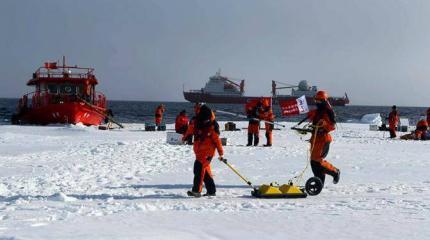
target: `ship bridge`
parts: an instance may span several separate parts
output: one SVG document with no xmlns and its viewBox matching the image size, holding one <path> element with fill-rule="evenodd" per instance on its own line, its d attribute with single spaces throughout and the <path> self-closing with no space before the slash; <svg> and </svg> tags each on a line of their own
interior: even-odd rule
<svg viewBox="0 0 430 240">
<path fill-rule="evenodd" d="M 238 84 L 231 80 L 226 77 L 220 75 L 220 71 L 218 71 L 215 76 L 213 76 L 209 78 L 209 82 L 206 83 L 204 88 L 202 88 L 202 92 L 207 93 L 219 95 L 221 95 L 242 96 L 244 91 L 243 89 L 244 87 L 244 80 L 242 80 L 240 84 Z"/>
</svg>

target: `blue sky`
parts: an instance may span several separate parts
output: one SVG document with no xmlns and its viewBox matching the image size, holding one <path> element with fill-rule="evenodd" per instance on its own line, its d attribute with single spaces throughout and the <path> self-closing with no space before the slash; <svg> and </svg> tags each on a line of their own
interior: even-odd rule
<svg viewBox="0 0 430 240">
<path fill-rule="evenodd" d="M 0 4 L 0 28 L 2 32 L 0 40 L 0 97 L 18 97 L 30 90 L 24 85 L 34 70 L 47 60 L 58 60 L 66 54 L 69 64 L 94 67 L 100 82 L 98 89 L 106 93 L 109 99 L 162 101 L 183 101 L 182 90 L 183 84 L 188 89 L 199 89 L 219 67 L 226 76 L 246 79 L 246 95 L 270 95 L 271 79 L 293 84 L 303 79 L 328 91 L 332 95 L 340 95 L 347 91 L 353 104 L 380 105 L 427 106 L 430 102 L 430 1 L 406 0 L 337 0 L 266 1 L 238 0 L 233 1 L 167 0 L 148 1 L 140 0 L 46 1 L 2 0 Z"/>
</svg>

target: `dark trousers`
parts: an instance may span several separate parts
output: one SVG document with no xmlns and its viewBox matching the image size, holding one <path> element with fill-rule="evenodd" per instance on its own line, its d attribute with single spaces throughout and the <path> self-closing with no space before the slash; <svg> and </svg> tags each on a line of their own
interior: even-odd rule
<svg viewBox="0 0 430 240">
<path fill-rule="evenodd" d="M 254 139 L 254 146 L 257 146 L 259 142 L 259 138 L 258 134 L 256 134 L 248 133 L 248 140 L 247 145 L 250 146 L 252 145 Z"/>
<path fill-rule="evenodd" d="M 181 134 L 185 134 L 187 132 L 188 126 L 189 125 L 185 125 L 183 126 L 176 131 L 176 133 Z"/>
<path fill-rule="evenodd" d="M 335 171 L 331 170 L 324 166 L 325 165 L 330 164 L 324 160 L 320 161 L 311 160 L 311 165 L 312 171 L 315 177 L 319 177 L 322 182 L 324 185 L 325 179 L 325 174 L 327 174 L 334 177 L 337 173 Z M 330 142 L 329 142 L 324 145 L 322 153 L 322 158 L 324 159 L 328 154 L 330 147 Z"/>
<path fill-rule="evenodd" d="M 396 133 L 395 129 L 391 129 L 391 127 L 389 130 L 390 134 L 390 138 L 395 138 L 396 137 Z"/>
<path fill-rule="evenodd" d="M 194 163 L 194 177 L 192 191 L 195 192 L 201 192 L 203 183 L 204 183 L 205 186 L 208 194 L 215 194 L 216 190 L 215 184 L 210 172 L 210 164 L 205 167 L 203 167 L 203 165 L 200 161 L 196 160 Z"/>
</svg>

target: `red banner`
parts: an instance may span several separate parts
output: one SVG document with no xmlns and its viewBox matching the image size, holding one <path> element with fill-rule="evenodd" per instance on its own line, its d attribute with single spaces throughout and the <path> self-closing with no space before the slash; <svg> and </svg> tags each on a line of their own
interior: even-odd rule
<svg viewBox="0 0 430 240">
<path fill-rule="evenodd" d="M 298 115 L 303 113 L 307 113 L 309 111 L 307 103 L 305 96 L 302 96 L 302 97 L 295 99 L 279 101 L 279 104 L 281 108 L 281 112 L 283 116 L 289 116 Z"/>
</svg>

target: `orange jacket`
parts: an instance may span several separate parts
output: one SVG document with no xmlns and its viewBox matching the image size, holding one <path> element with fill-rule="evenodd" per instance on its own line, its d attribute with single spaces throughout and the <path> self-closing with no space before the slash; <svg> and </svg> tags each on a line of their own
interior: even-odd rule
<svg viewBox="0 0 430 240">
<path fill-rule="evenodd" d="M 271 109 L 267 111 L 261 111 L 259 115 L 260 117 L 260 119 L 267 121 L 273 121 L 275 117 L 273 113 L 272 109 Z"/>
<path fill-rule="evenodd" d="M 188 118 L 186 115 L 178 115 L 175 121 L 175 130 L 176 132 L 179 131 L 186 126 L 188 126 L 189 119 Z"/>
<path fill-rule="evenodd" d="M 426 140 L 428 127 L 429 126 L 427 122 L 427 120 L 419 120 L 416 126 L 415 135 L 415 139 L 418 140 Z"/>
<path fill-rule="evenodd" d="M 190 135 L 191 137 L 194 133 L 194 128 L 196 120 L 196 117 L 193 117 L 190 122 L 188 126 L 187 130 L 182 139 L 184 142 Z"/>
<path fill-rule="evenodd" d="M 223 148 L 218 133 L 215 131 L 213 126 L 207 128 L 201 129 L 195 129 L 194 134 L 194 149 L 196 156 L 197 160 L 204 164 L 208 162 L 208 158 L 212 158 L 215 154 L 215 150 L 217 150 L 219 155 L 223 155 Z"/>
<path fill-rule="evenodd" d="M 159 106 L 156 108 L 155 115 L 155 122 L 157 125 L 161 124 L 163 118 L 163 114 L 165 110 L 163 106 Z"/>
<path fill-rule="evenodd" d="M 267 110 L 269 111 L 261 111 L 259 115 L 261 120 L 273 122 L 275 118 L 274 114 L 273 113 L 272 109 Z M 272 130 L 273 126 L 274 125 L 266 122 L 265 121 L 265 125 L 266 131 L 268 131 Z"/>
<path fill-rule="evenodd" d="M 164 107 L 160 106 L 159 105 L 156 109 L 155 113 L 155 117 L 158 118 L 162 118 L 163 114 L 165 110 Z"/>
<path fill-rule="evenodd" d="M 389 123 L 389 128 L 391 129 L 395 129 L 397 127 L 399 120 L 399 116 L 397 110 L 390 112 L 388 119 Z"/>
<path fill-rule="evenodd" d="M 312 123 L 314 125 L 319 127 L 315 136 L 315 132 L 312 133 L 311 142 L 312 143 L 313 142 L 315 137 L 316 137 L 315 141 L 331 142 L 333 137 L 328 133 L 334 130 L 335 130 L 335 126 L 334 113 L 332 109 L 328 108 L 320 111 L 316 110 L 313 110 L 308 113 L 308 118 Z"/>
</svg>

